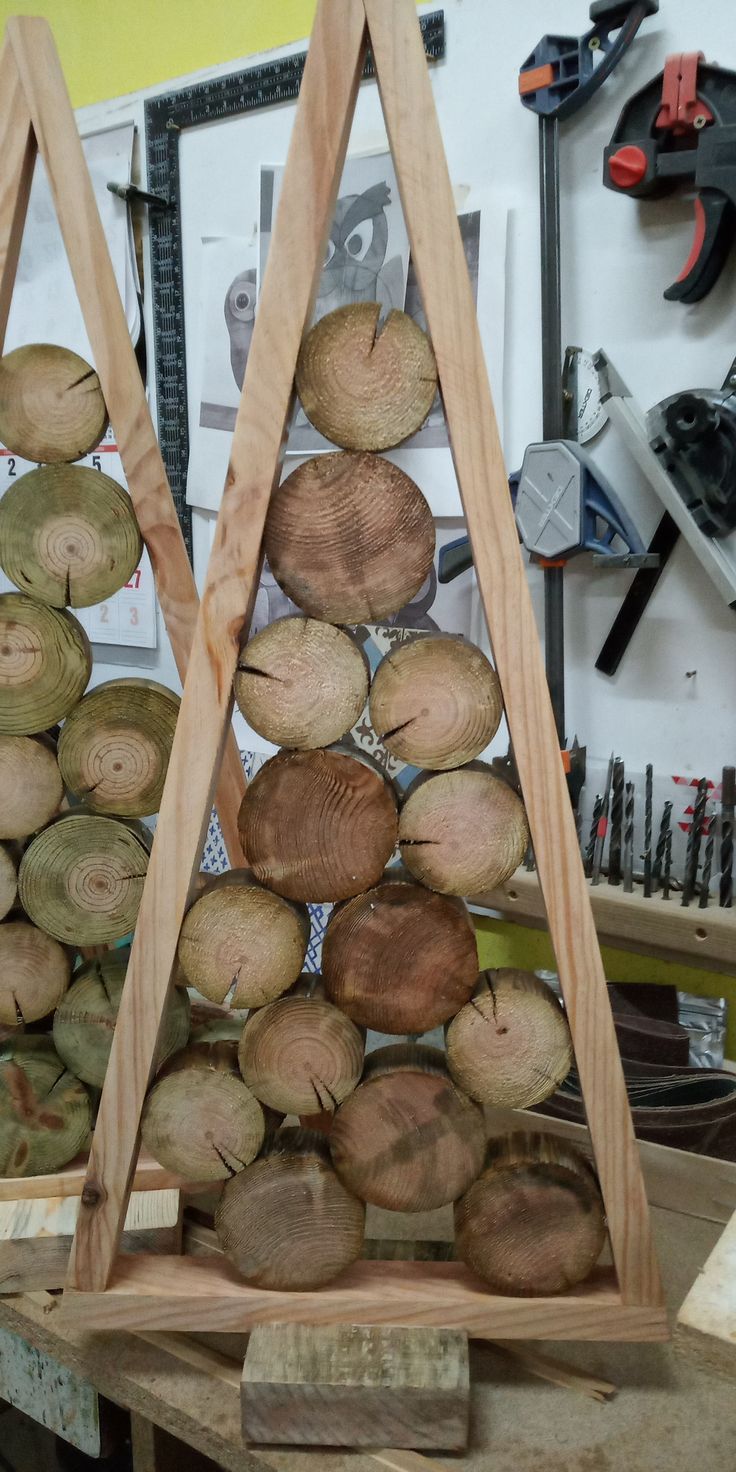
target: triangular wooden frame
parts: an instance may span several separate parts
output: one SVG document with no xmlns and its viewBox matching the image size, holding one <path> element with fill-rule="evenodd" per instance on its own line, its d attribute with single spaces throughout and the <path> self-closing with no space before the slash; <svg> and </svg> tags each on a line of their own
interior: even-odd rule
<svg viewBox="0 0 736 1472">
<path fill-rule="evenodd" d="M 534 618 L 515 526 L 449 178 L 413 0 L 319 0 L 233 440 L 232 452 L 133 949 L 97 1124 L 72 1254 L 65 1308 L 89 1328 L 247 1329 L 262 1321 L 436 1324 L 495 1337 L 653 1339 L 667 1336 L 644 1188 L 592 915 L 561 762 Z M 245 1284 L 219 1259 L 116 1257 L 136 1153 L 140 1118 L 183 916 L 196 874 L 222 745 L 229 728 L 232 680 L 241 638 L 248 628 L 260 567 L 262 534 L 271 490 L 277 482 L 291 406 L 295 362 L 312 307 L 369 39 L 428 325 L 435 351 L 454 461 L 524 794 L 607 1213 L 614 1264 L 562 1298 L 518 1299 L 492 1295 L 460 1265 L 361 1262 L 324 1290 L 307 1293 L 268 1293 Z M 10 34 L 35 126 L 46 115 L 41 99 L 50 65 L 49 54 L 32 56 L 17 22 Z"/>
<path fill-rule="evenodd" d="M 180 678 L 184 681 L 199 605 L 195 583 L 145 395 L 77 127 L 49 25 L 41 18 L 19 17 L 9 19 L 0 64 L 0 154 L 2 178 L 0 197 L 0 349 L 2 353 L 37 153 L 43 159 L 65 247 L 98 374 L 140 529 L 151 558 L 159 601 Z M 237 808 L 246 787 L 235 737 L 231 732 L 217 784 L 217 805 L 227 850 L 233 865 L 243 861 L 237 825 Z"/>
</svg>

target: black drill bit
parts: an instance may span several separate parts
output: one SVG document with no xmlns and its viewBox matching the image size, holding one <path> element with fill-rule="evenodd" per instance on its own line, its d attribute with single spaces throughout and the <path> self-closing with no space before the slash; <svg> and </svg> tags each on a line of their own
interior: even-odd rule
<svg viewBox="0 0 736 1472">
<path fill-rule="evenodd" d="M 669 900 L 670 894 L 670 882 L 672 850 L 672 828 L 668 827 L 665 838 L 663 862 L 662 887 L 662 896 L 664 900 Z"/>
<path fill-rule="evenodd" d="M 589 836 L 584 856 L 584 868 L 586 876 L 590 878 L 592 871 L 593 859 L 598 823 L 601 814 L 603 798 L 600 794 L 596 794 L 593 806 L 593 811 Z"/>
<path fill-rule="evenodd" d="M 719 892 L 719 906 L 728 908 L 732 907 L 733 883 L 732 875 L 733 863 L 734 808 L 736 800 L 736 768 L 729 766 L 723 768 L 722 777 L 721 806 L 720 865 L 721 870 Z"/>
<path fill-rule="evenodd" d="M 713 859 L 715 821 L 714 817 L 710 817 L 705 849 L 704 859 L 699 896 L 699 908 L 706 908 L 709 902 L 710 885 Z"/>
<path fill-rule="evenodd" d="M 611 813 L 611 823 L 608 866 L 608 884 L 617 885 L 621 883 L 622 874 L 621 870 L 624 785 L 624 762 L 618 757 L 613 766 Z"/>
<path fill-rule="evenodd" d="M 614 757 L 613 752 L 609 760 L 601 811 L 598 823 L 594 849 L 592 872 L 592 884 L 596 886 L 599 882 L 603 853 L 608 826 L 608 816 L 611 791 Z"/>
<path fill-rule="evenodd" d="M 653 788 L 653 764 L 647 764 L 645 771 L 645 808 L 644 861 L 644 884 L 643 891 L 645 899 L 651 897 L 652 891 L 652 810 Z"/>
<path fill-rule="evenodd" d="M 695 893 L 702 832 L 706 809 L 708 792 L 708 778 L 701 778 L 698 785 L 689 832 L 686 855 L 681 905 L 688 906 Z"/>
<path fill-rule="evenodd" d="M 633 846 L 635 790 L 633 782 L 626 782 L 625 787 L 623 862 L 623 890 L 627 893 L 633 893 Z"/>
<path fill-rule="evenodd" d="M 672 801 L 665 801 L 658 836 L 652 872 L 653 889 L 655 893 L 661 883 L 667 838 L 667 834 L 670 830 L 671 816 L 673 805 Z"/>
</svg>

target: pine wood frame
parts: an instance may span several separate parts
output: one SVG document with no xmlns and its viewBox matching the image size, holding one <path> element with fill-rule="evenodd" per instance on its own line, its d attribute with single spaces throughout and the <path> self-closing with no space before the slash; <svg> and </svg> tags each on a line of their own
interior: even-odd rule
<svg viewBox="0 0 736 1472">
<path fill-rule="evenodd" d="M 280 1321 L 433 1324 L 504 1338 L 659 1339 L 668 1333 L 645 1193 L 599 952 L 516 530 L 452 193 L 413 0 L 319 0 L 233 439 L 231 457 L 185 684 L 184 694 L 70 1260 L 64 1310 L 89 1328 L 247 1330 L 256 1323 Z M 609 1226 L 614 1268 L 601 1269 L 575 1292 L 557 1298 L 519 1299 L 492 1295 L 462 1265 L 360 1262 L 319 1293 L 273 1293 L 247 1286 L 221 1259 L 117 1257 L 137 1148 L 139 1124 L 182 920 L 197 872 L 203 835 L 232 704 L 232 679 L 241 639 L 247 634 L 260 568 L 262 534 L 270 493 L 277 482 L 293 398 L 294 366 L 309 321 L 346 149 L 365 52 L 370 41 L 416 269 L 437 361 L 452 451 L 531 829 L 554 949 L 570 1021 Z M 36 92 L 29 58 L 23 73 L 31 98 Z"/>
</svg>

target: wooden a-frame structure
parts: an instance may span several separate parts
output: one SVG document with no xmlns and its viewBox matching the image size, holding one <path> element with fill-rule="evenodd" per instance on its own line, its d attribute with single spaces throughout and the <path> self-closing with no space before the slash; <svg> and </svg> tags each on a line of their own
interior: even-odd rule
<svg viewBox="0 0 736 1472">
<path fill-rule="evenodd" d="M 180 715 L 73 1244 L 65 1311 L 90 1328 L 211 1330 L 248 1329 L 260 1322 L 435 1324 L 489 1337 L 659 1339 L 667 1332 L 645 1194 L 602 966 L 557 740 L 444 153 L 413 0 L 319 0 L 233 440 L 231 460 L 191 651 Z M 414 260 L 437 363 L 452 451 L 531 830 L 608 1219 L 614 1267 L 600 1269 L 576 1291 L 559 1297 L 521 1299 L 492 1295 L 461 1264 L 360 1262 L 324 1290 L 279 1294 L 250 1287 L 221 1259 L 117 1257 L 137 1148 L 139 1124 L 182 921 L 195 879 L 224 743 L 230 730 L 232 679 L 241 640 L 247 634 L 260 568 L 263 527 L 291 412 L 295 362 L 311 314 L 368 41 L 372 50 Z M 4 257 L 0 303 L 4 312 L 27 184 L 27 150 L 34 135 L 47 161 L 68 246 L 99 317 L 87 325 L 129 479 L 147 464 L 154 489 L 161 472 L 130 368 L 117 375 L 109 340 L 113 287 L 84 282 L 97 269 L 89 206 L 80 207 L 76 133 L 48 32 L 39 22 L 15 21 L 3 61 L 3 143 L 14 150 L 0 209 Z M 145 524 L 148 490 L 135 504 Z"/>
</svg>

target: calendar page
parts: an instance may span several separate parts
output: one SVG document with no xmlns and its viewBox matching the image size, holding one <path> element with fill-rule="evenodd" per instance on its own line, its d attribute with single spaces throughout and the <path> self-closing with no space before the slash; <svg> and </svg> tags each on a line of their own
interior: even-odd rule
<svg viewBox="0 0 736 1472">
<path fill-rule="evenodd" d="M 144 549 L 140 563 L 125 586 L 104 602 L 87 608 L 76 608 L 72 610 L 93 643 L 155 649 L 157 641 L 156 604 L 154 580 L 148 552 Z M 101 471 L 127 489 L 121 462 L 112 429 L 108 427 L 105 437 L 95 450 L 76 463 Z M 0 445 L 0 496 L 22 475 L 36 468 L 35 464 L 19 457 Z M 0 591 L 14 591 L 14 586 L 0 569 Z"/>
</svg>

